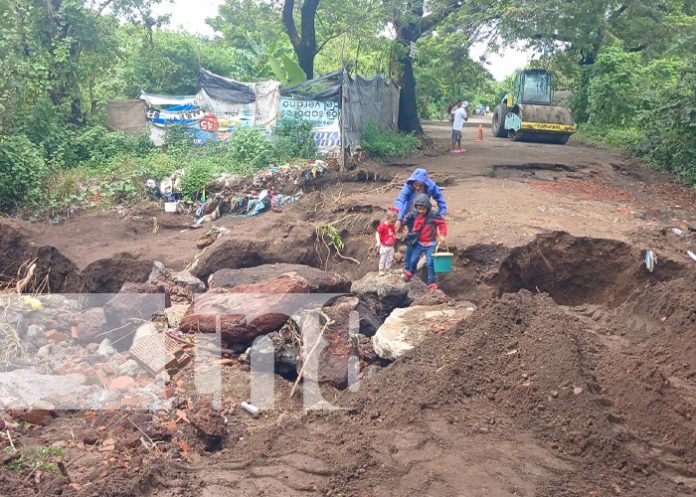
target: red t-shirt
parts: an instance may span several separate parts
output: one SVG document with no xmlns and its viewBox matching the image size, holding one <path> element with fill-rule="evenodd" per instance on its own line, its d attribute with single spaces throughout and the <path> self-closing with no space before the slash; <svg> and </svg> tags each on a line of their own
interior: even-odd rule
<svg viewBox="0 0 696 497">
<path fill-rule="evenodd" d="M 383 222 L 378 226 L 377 231 L 380 237 L 380 241 L 381 245 L 386 246 L 396 246 L 396 233 L 395 224 L 387 224 Z"/>
</svg>

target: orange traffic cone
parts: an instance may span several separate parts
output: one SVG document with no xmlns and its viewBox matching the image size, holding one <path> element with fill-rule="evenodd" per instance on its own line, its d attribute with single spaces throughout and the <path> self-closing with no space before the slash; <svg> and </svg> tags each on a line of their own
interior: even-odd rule
<svg viewBox="0 0 696 497">
<path fill-rule="evenodd" d="M 483 127 L 480 123 L 476 131 L 476 142 L 483 142 Z"/>
</svg>

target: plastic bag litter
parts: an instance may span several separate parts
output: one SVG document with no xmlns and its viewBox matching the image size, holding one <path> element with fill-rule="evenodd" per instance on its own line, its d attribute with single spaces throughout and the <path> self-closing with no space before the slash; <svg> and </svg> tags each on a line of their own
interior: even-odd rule
<svg viewBox="0 0 696 497">
<path fill-rule="evenodd" d="M 680 229 L 675 227 L 674 229 L 673 227 L 671 231 L 676 235 L 680 237 L 683 237 L 684 235 L 684 231 Z"/>
<path fill-rule="evenodd" d="M 693 252 L 689 250 L 688 252 L 687 250 L 687 254 L 692 260 L 696 261 L 696 254 Z"/>
<path fill-rule="evenodd" d="M 653 251 L 651 250 L 647 250 L 644 259 L 645 265 L 649 272 L 653 272 L 656 264 L 657 262 L 657 257 Z"/>
</svg>

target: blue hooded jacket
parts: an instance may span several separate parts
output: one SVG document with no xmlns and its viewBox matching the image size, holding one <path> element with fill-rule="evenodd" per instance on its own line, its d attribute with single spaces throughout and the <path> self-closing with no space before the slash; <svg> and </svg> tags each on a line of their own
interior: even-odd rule
<svg viewBox="0 0 696 497">
<path fill-rule="evenodd" d="M 398 218 L 402 221 L 407 217 L 412 209 L 416 194 L 413 184 L 416 180 L 424 184 L 424 193 L 436 201 L 438 208 L 438 215 L 445 216 L 447 212 L 446 202 L 439 188 L 434 181 L 429 178 L 426 169 L 415 169 L 405 184 L 395 203 L 395 207 L 399 209 Z"/>
</svg>

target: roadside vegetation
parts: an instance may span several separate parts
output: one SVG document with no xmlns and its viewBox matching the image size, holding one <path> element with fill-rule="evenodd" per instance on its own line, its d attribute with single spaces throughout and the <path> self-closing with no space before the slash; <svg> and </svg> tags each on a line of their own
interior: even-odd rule
<svg viewBox="0 0 696 497">
<path fill-rule="evenodd" d="M 428 5 L 372 0 L 322 0 L 311 10 L 298 1 L 291 16 L 282 17 L 285 2 L 274 3 L 227 0 L 209 24 L 220 36 L 208 38 L 165 29 L 168 17 L 155 14 L 160 0 L 121 0 L 101 3 L 88 0 L 0 0 L 3 29 L 0 33 L 0 212 L 30 211 L 35 217 L 53 214 L 82 199 L 111 203 L 142 198 L 144 177 L 159 181 L 182 167 L 188 168 L 184 194 L 193 196 L 214 173 L 251 171 L 295 158 L 312 158 L 316 153 L 308 123 L 280 123 L 273 139 L 255 128 L 238 132 L 228 143 L 203 147 L 190 146 L 187 136 L 169 136 L 165 147 L 154 148 L 147 138 L 106 131 L 106 103 L 136 97 L 144 90 L 155 94 L 188 95 L 196 93 L 199 66 L 241 81 L 279 80 L 285 86 L 344 67 L 353 74 L 384 74 L 401 85 L 399 134 L 369 128 L 362 147 L 382 161 L 410 154 L 416 147 L 421 118 L 446 118 L 447 105 L 459 99 L 467 100 L 472 109 L 480 105 L 493 108 L 510 86 L 510 81 L 496 82 L 486 69 L 485 61 L 471 60 L 469 50 L 475 42 L 485 43 L 491 51 L 503 52 L 512 44 L 535 51 L 534 65 L 555 71 L 558 89 L 572 93 L 570 103 L 582 134 L 636 155 L 692 184 L 696 184 L 696 152 L 691 140 L 696 126 L 696 8 L 692 1 L 640 2 L 521 0 L 514 2 L 467 0 L 456 4 L 435 0 Z M 315 18 L 314 40 L 294 31 L 305 15 Z M 393 28 L 394 36 L 385 35 L 385 25 Z"/>
</svg>

